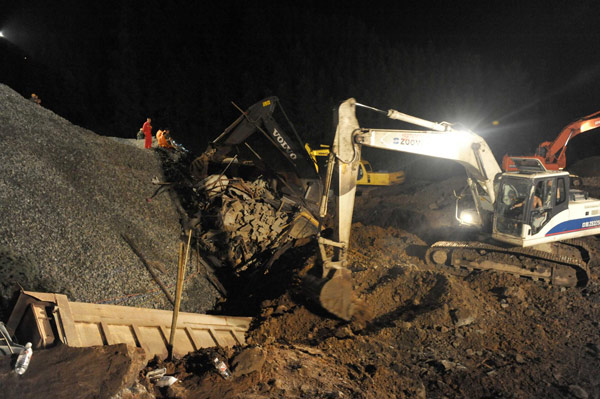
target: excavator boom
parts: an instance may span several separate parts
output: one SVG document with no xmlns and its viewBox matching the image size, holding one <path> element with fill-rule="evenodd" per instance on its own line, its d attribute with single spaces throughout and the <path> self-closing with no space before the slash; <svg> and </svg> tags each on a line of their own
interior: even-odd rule
<svg viewBox="0 0 600 399">
<path fill-rule="evenodd" d="M 337 160 L 336 165 L 338 177 L 336 194 L 338 235 L 335 239 L 346 244 L 349 239 L 356 184 L 356 176 L 360 160 L 361 146 L 365 146 L 410 153 L 457 161 L 464 166 L 468 177 L 468 181 L 474 195 L 476 208 L 480 211 L 492 212 L 495 200 L 494 179 L 501 170 L 485 140 L 473 132 L 453 129 L 449 124 L 431 122 L 392 110 L 388 111 L 388 117 L 425 127 L 434 130 L 401 130 L 361 129 L 355 115 L 356 102 L 352 97 L 339 106 L 339 121 L 332 150 Z"/>
<path fill-rule="evenodd" d="M 388 117 L 421 126 L 431 130 L 425 131 L 361 129 L 355 115 L 356 99 L 350 98 L 341 104 L 338 111 L 338 123 L 328 165 L 326 189 L 321 204 L 321 218 L 327 214 L 328 193 L 333 174 L 338 175 L 333 188 L 336 211 L 334 236 L 332 240 L 319 238 L 320 253 L 323 265 L 323 277 L 329 279 L 321 291 L 321 305 L 331 313 L 345 320 L 350 320 L 355 305 L 350 297 L 352 293 L 348 290 L 350 275 L 346 267 L 348 250 L 356 190 L 356 180 L 361 157 L 361 149 L 363 145 L 397 151 L 406 152 L 453 160 L 461 163 L 467 172 L 469 185 L 473 195 L 477 212 L 492 212 L 495 196 L 493 184 L 496 174 L 501 173 L 500 168 L 486 142 L 479 136 L 471 132 L 455 130 L 448 124 L 431 122 L 392 110 L 388 111 Z M 327 245 L 332 248 L 333 256 L 328 256 Z M 483 219 L 480 215 L 478 225 L 482 224 Z"/>
<path fill-rule="evenodd" d="M 563 170 L 566 166 L 566 147 L 571 139 L 580 134 L 600 127 L 600 110 L 594 113 L 576 120 L 570 123 L 564 127 L 553 141 L 546 141 L 541 143 L 536 150 L 535 154 L 526 158 L 539 159 L 547 170 Z M 504 155 L 502 162 L 502 169 L 505 171 L 516 171 L 517 168 L 509 155 Z"/>
</svg>

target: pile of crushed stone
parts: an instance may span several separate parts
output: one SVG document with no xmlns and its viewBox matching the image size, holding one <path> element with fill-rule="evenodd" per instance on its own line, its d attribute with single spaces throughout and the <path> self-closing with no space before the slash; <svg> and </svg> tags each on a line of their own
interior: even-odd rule
<svg viewBox="0 0 600 399">
<path fill-rule="evenodd" d="M 71 300 L 170 309 L 171 305 L 142 263 L 122 237 L 129 236 L 150 264 L 155 265 L 161 280 L 169 287 L 175 286 L 179 243 L 182 230 L 178 211 L 169 195 L 160 195 L 147 202 L 157 187 L 151 183 L 154 178 L 165 179 L 159 150 L 143 150 L 135 140 L 115 140 L 74 125 L 47 109 L 27 100 L 5 85 L 0 84 L 0 145 L 3 151 L 0 167 L 0 274 L 5 277 L 0 282 L 0 293 L 4 310 L 21 285 L 23 289 L 65 293 Z M 182 305 L 184 311 L 203 312 L 213 307 L 219 294 L 196 269 L 196 265 L 190 263 Z"/>
</svg>

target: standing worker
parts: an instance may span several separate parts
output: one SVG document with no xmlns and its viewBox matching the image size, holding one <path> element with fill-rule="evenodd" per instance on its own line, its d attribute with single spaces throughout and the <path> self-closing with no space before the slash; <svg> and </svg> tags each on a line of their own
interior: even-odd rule
<svg viewBox="0 0 600 399">
<path fill-rule="evenodd" d="M 144 133 L 145 137 L 145 149 L 150 149 L 152 145 L 152 133 L 151 118 L 148 117 L 145 123 L 143 124 L 142 129 Z"/>
</svg>

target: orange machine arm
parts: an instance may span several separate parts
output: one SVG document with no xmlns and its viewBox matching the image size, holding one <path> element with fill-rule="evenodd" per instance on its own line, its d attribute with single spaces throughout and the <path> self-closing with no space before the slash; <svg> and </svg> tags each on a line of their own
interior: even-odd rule
<svg viewBox="0 0 600 399">
<path fill-rule="evenodd" d="M 535 155 L 526 157 L 527 158 L 538 158 L 548 170 L 561 170 L 565 168 L 566 164 L 566 147 L 570 139 L 580 134 L 600 127 L 600 110 L 594 113 L 576 120 L 572 122 L 563 128 L 554 141 L 547 141 L 540 144 L 537 149 Z M 518 170 L 508 155 L 504 155 L 502 162 L 502 169 L 505 171 L 511 171 Z"/>
<path fill-rule="evenodd" d="M 563 128 L 557 137 L 553 142 L 544 142 L 539 145 L 536 154 L 544 159 L 546 164 L 557 164 L 559 169 L 563 169 L 566 165 L 566 147 L 570 139 L 584 132 L 600 127 L 600 111 L 597 112 L 572 122 Z"/>
</svg>

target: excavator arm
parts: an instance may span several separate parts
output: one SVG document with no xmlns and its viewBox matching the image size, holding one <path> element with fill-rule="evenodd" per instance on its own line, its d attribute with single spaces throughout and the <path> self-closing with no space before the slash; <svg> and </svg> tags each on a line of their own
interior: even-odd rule
<svg viewBox="0 0 600 399">
<path fill-rule="evenodd" d="M 356 176 L 361 155 L 361 147 L 365 146 L 395 151 L 417 154 L 455 161 L 463 165 L 467 173 L 469 185 L 473 191 L 476 209 L 486 212 L 492 212 L 495 200 L 494 179 L 501 171 L 499 166 L 486 142 L 473 132 L 453 129 L 449 124 L 430 122 L 391 110 L 387 114 L 389 118 L 419 125 L 432 130 L 401 130 L 361 129 L 355 115 L 356 100 L 350 98 L 339 106 L 339 121 L 332 149 L 335 159 L 335 166 L 338 178 L 335 190 L 336 212 L 338 231 L 336 239 L 345 246 L 349 242 L 351 219 L 353 210 L 356 187 Z M 321 210 L 322 217 L 325 212 Z"/>
<path fill-rule="evenodd" d="M 571 123 L 561 130 L 561 131 L 557 137 L 553 142 L 544 142 L 537 148 L 536 155 L 543 157 L 546 165 L 551 165 L 556 164 L 559 170 L 565 169 L 566 163 L 566 148 L 569 141 L 576 136 L 587 131 L 600 127 L 600 111 L 579 119 Z"/>
<path fill-rule="evenodd" d="M 538 147 L 534 155 L 528 158 L 538 158 L 547 170 L 561 170 L 565 168 L 566 164 L 566 149 L 568 144 L 571 139 L 580 134 L 600 127 L 600 110 L 594 113 L 576 120 L 570 123 L 562 129 L 554 141 L 546 141 L 541 143 Z M 502 169 L 505 171 L 516 171 L 517 167 L 511 160 L 510 156 L 505 155 L 502 161 Z"/>
<path fill-rule="evenodd" d="M 480 136 L 468 131 L 456 130 L 446 123 L 436 123 L 417 118 L 392 110 L 386 112 L 389 118 L 399 120 L 420 126 L 431 130 L 398 130 L 366 129 L 360 128 L 355 112 L 357 104 L 355 99 L 351 98 L 341 104 L 338 111 L 338 123 L 328 165 L 326 189 L 321 202 L 321 218 L 327 214 L 329 186 L 334 182 L 335 220 L 336 229 L 333 239 L 318 238 L 323 267 L 323 277 L 330 279 L 323 288 L 320 300 L 325 309 L 343 319 L 350 319 L 353 309 L 351 298 L 344 296 L 352 294 L 347 292 L 349 273 L 346 268 L 348 249 L 356 189 L 356 178 L 361 157 L 361 147 L 365 146 L 410 153 L 457 161 L 464 166 L 467 173 L 469 185 L 472 191 L 477 213 L 484 212 L 492 212 L 495 199 L 494 179 L 501 171 L 499 166 L 486 142 Z M 327 246 L 332 248 L 332 256 L 328 256 Z M 477 224 L 483 223 L 481 215 Z M 331 178 L 335 174 L 337 179 Z"/>
<path fill-rule="evenodd" d="M 493 183 L 494 175 L 500 173 L 500 169 L 485 141 L 472 132 L 455 130 L 448 126 L 445 131 L 385 130 L 367 129 L 355 136 L 355 141 L 362 145 L 383 149 L 412 153 L 456 161 L 464 166 L 469 177 L 475 181 L 483 188 L 481 205 L 490 212 L 495 198 Z"/>
</svg>

